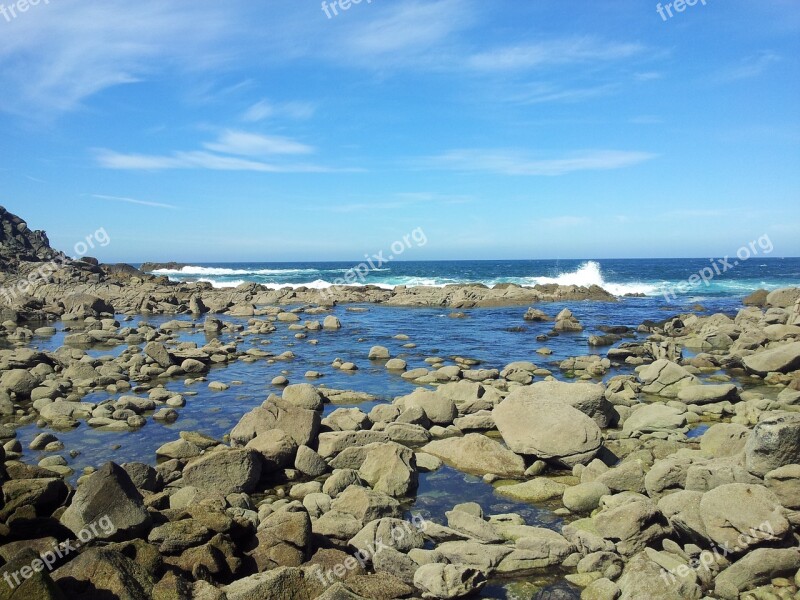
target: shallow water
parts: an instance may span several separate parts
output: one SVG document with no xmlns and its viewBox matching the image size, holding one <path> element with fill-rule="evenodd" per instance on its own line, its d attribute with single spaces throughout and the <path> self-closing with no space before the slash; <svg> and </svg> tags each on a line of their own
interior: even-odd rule
<svg viewBox="0 0 800 600">
<path fill-rule="evenodd" d="M 549 332 L 553 323 L 530 323 L 521 319 L 526 307 L 481 308 L 463 311 L 467 318 L 448 318 L 449 310 L 425 308 L 402 308 L 368 305 L 365 312 L 351 312 L 340 306 L 333 311 L 343 323 L 342 330 L 309 332 L 307 339 L 296 339 L 286 323 L 276 322 L 277 332 L 264 335 L 220 334 L 221 342 L 237 341 L 239 351 L 255 347 L 277 354 L 291 349 L 297 357 L 290 361 L 268 362 L 264 359 L 212 367 L 207 379 L 232 384 L 227 391 L 212 391 L 204 381 L 186 386 L 183 377 L 164 381 L 165 388 L 185 394 L 186 406 L 178 410 L 179 419 L 170 425 L 150 420 L 141 429 L 127 433 L 96 430 L 83 423 L 74 430 L 54 432 L 66 447 L 61 453 L 75 471 L 73 482 L 86 466 L 98 466 L 110 460 L 120 463 L 130 461 L 155 462 L 155 449 L 176 438 L 181 430 L 197 431 L 220 439 L 231 430 L 244 413 L 261 404 L 269 394 L 281 391 L 270 383 L 273 377 L 284 373 L 292 383 L 307 381 L 332 388 L 357 390 L 375 395 L 380 403 L 410 392 L 418 386 L 386 371 L 381 363 L 366 359 L 370 346 L 378 344 L 388 347 L 392 356 L 403 357 L 411 368 L 430 366 L 423 359 L 432 356 L 445 357 L 445 364 L 454 364 L 450 357 L 463 356 L 481 361 L 480 368 L 499 368 L 515 360 L 529 360 L 563 378 L 557 363 L 570 356 L 589 354 L 605 355 L 606 348 L 592 349 L 586 342 L 599 325 L 625 325 L 634 328 L 644 320 L 661 320 L 688 309 L 695 301 L 689 298 L 678 307 L 654 298 L 625 298 L 617 302 L 582 302 L 542 304 L 537 306 L 551 316 L 568 306 L 584 325 L 583 332 L 562 334 L 539 343 L 535 337 Z M 408 509 L 445 524 L 445 512 L 461 501 L 478 501 L 487 515 L 508 512 L 520 513 L 528 524 L 558 529 L 562 522 L 546 507 L 512 502 L 495 494 L 492 486 L 473 476 L 445 467 L 434 473 L 421 473 L 418 495 Z M 487 598 L 534 598 L 546 586 L 558 581 L 557 573 L 544 579 L 526 578 L 509 582 L 491 582 L 481 596 Z M 32 423 L 17 429 L 27 462 L 37 463 L 46 453 L 29 451 L 28 444 L 42 430 Z M 738 299 L 717 296 L 704 303 L 709 312 L 725 312 L 732 315 L 741 305 Z M 35 337 L 31 346 L 52 351 L 64 343 L 64 324 L 57 324 L 58 332 L 49 338 Z M 210 339 L 200 328 L 180 331 L 179 339 L 203 345 Z M 123 326 L 147 322 L 155 327 L 171 319 L 192 320 L 187 316 L 137 317 Z M 579 597 L 579 591 L 563 581 L 555 583 L 554 597 Z M 354 361 L 360 369 L 352 374 L 329 366 L 335 358 Z M 93 348 L 88 352 L 93 356 L 118 355 L 126 345 Z M 101 390 L 85 396 L 86 401 L 101 402 L 113 396 Z M 325 374 L 321 379 L 307 380 L 302 376 L 310 369 Z M 325 405 L 325 415 L 340 407 L 353 405 Z M 535 352 L 544 346 L 553 351 L 548 357 Z M 705 426 L 700 424 L 689 435 L 700 436 Z M 222 318 L 246 325 L 248 318 Z M 367 413 L 375 403 L 356 404 Z M 610 372 L 607 377 L 632 370 L 628 367 Z M 394 334 L 408 334 L 409 340 L 394 340 Z M 81 453 L 72 459 L 66 452 L 76 449 Z M 410 342 L 417 346 L 403 349 L 402 345 Z"/>
</svg>

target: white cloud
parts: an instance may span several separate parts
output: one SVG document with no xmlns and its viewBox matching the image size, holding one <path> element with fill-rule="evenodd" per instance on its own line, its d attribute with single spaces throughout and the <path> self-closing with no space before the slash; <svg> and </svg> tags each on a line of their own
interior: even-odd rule
<svg viewBox="0 0 800 600">
<path fill-rule="evenodd" d="M 120 202 L 158 208 L 173 209 L 177 209 L 178 207 L 174 205 L 163 203 L 141 200 L 127 197 L 123 197 L 99 194 L 92 194 L 93 198 L 102 200 Z"/>
<path fill-rule="evenodd" d="M 737 65 L 723 69 L 714 77 L 714 81 L 718 83 L 727 83 L 740 80 L 752 78 L 760 75 L 764 72 L 774 63 L 780 61 L 780 56 L 770 51 L 765 51 L 756 55 L 745 58 Z"/>
<path fill-rule="evenodd" d="M 579 102 L 613 94 L 620 88 L 614 84 L 605 84 L 591 87 L 579 88 L 561 88 L 548 83 L 536 83 L 523 86 L 519 90 L 506 97 L 507 101 L 523 104 L 537 104 L 551 102 Z"/>
<path fill-rule="evenodd" d="M 281 136 L 269 136 L 234 130 L 225 130 L 219 137 L 217 141 L 203 144 L 206 149 L 219 153 L 249 156 L 260 156 L 278 154 L 307 154 L 315 151 L 312 147 Z"/>
<path fill-rule="evenodd" d="M 655 154 L 643 152 L 607 150 L 592 151 L 574 154 L 573 156 L 557 158 L 533 158 L 521 152 L 513 150 L 495 150 L 462 149 L 450 151 L 434 158 L 434 162 L 443 168 L 465 171 L 484 171 L 503 175 L 526 176 L 555 176 L 582 171 L 610 170 L 632 166 L 656 158 Z"/>
<path fill-rule="evenodd" d="M 200 151 L 191 151 L 187 152 L 177 151 L 167 155 L 127 154 L 105 149 L 97 149 L 95 158 L 98 164 L 103 168 L 123 170 L 149 170 L 153 171 L 173 169 L 199 169 L 229 171 L 251 171 L 269 173 L 331 172 L 340 170 L 312 164 L 276 164 Z"/>
<path fill-rule="evenodd" d="M 249 107 L 241 117 L 244 122 L 258 122 L 268 118 L 285 117 L 293 119 L 307 119 L 314 115 L 316 108 L 313 103 L 298 102 L 273 103 L 266 99 L 262 99 Z"/>
<path fill-rule="evenodd" d="M 592 38 L 566 38 L 527 44 L 510 46 L 472 55 L 466 63 L 476 70 L 494 71 L 526 70 L 577 63 L 607 62 L 632 57 L 642 53 L 644 46 L 634 43 L 605 42 Z"/>
</svg>

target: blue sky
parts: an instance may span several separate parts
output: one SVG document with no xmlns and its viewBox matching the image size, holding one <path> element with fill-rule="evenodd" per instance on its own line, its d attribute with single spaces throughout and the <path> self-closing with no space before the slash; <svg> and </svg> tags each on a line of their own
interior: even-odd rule
<svg viewBox="0 0 800 600">
<path fill-rule="evenodd" d="M 409 251 L 405 259 L 550 258 L 722 256 L 767 233 L 778 256 L 800 256 L 800 5 L 795 1 L 700 0 L 664 20 L 650 1 L 366 0 L 328 19 L 318 0 L 137 2 L 49 0 L 10 16 L 7 0 L 0 29 L 0 202 L 67 250 L 102 226 L 112 242 L 93 254 L 106 261 L 352 260 L 382 249 L 417 227 L 423 227 L 429 244 Z"/>
</svg>

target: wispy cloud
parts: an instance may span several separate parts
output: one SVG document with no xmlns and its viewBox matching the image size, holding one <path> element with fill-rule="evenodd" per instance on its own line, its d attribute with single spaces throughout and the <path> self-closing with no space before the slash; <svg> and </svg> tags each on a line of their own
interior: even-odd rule
<svg viewBox="0 0 800 600">
<path fill-rule="evenodd" d="M 523 176 L 557 176 L 580 171 L 612 170 L 632 166 L 656 158 L 656 154 L 646 152 L 603 150 L 578 153 L 568 157 L 554 158 L 534 158 L 520 151 L 512 150 L 495 150 L 461 149 L 453 150 L 433 158 L 433 163 L 443 168 L 465 171 L 481 171 L 504 175 Z"/>
<path fill-rule="evenodd" d="M 603 41 L 593 38 L 566 38 L 521 45 L 509 46 L 472 55 L 467 61 L 468 66 L 483 71 L 502 71 L 525 70 L 579 63 L 607 62 L 636 56 L 644 51 L 645 47 L 637 43 L 624 43 Z"/>
<path fill-rule="evenodd" d="M 300 173 L 346 171 L 352 171 L 352 169 L 337 169 L 311 164 L 277 164 L 237 157 L 227 156 L 201 151 L 195 151 L 185 152 L 177 151 L 167 155 L 129 154 L 121 153 L 106 149 L 98 149 L 94 152 L 97 163 L 103 168 L 123 170 L 148 170 L 153 171 L 173 169 L 200 169 L 226 171 L 251 171 L 267 173 Z"/>
<path fill-rule="evenodd" d="M 258 122 L 270 118 L 274 118 L 285 117 L 293 119 L 306 119 L 312 117 L 316 109 L 314 104 L 306 102 L 296 102 L 274 103 L 266 99 L 262 99 L 249 107 L 243 114 L 241 119 L 246 122 Z"/>
<path fill-rule="evenodd" d="M 219 153 L 250 156 L 260 156 L 278 154 L 307 154 L 314 151 L 313 147 L 295 141 L 285 137 L 263 135 L 241 131 L 227 130 L 221 133 L 217 141 L 203 144 L 206 149 Z"/>
<path fill-rule="evenodd" d="M 126 197 L 98 194 L 92 194 L 91 197 L 99 200 L 120 202 L 145 206 L 158 208 L 171 209 L 178 209 L 178 207 L 171 204 L 142 200 Z"/>
<path fill-rule="evenodd" d="M 315 172 L 330 172 L 340 170 L 318 165 L 287 163 L 281 160 L 286 155 L 308 154 L 314 152 L 314 148 L 286 137 L 270 136 L 235 130 L 225 130 L 214 141 L 201 144 L 203 149 L 186 151 L 176 151 L 166 154 L 123 153 L 104 148 L 94 149 L 95 160 L 102 168 L 129 170 L 143 170 L 200 169 L 230 171 L 252 171 L 270 173 Z M 269 162 L 263 159 L 272 158 Z"/>
<path fill-rule="evenodd" d="M 241 32 L 241 19 L 229 8 L 207 0 L 184 4 L 144 1 L 122 5 L 116 2 L 88 3 L 77 0 L 60 0 L 40 7 L 3 30 L 3 40 L 0 46 L 0 87 L 16 91 L 0 100 L 0 109 L 29 116 L 75 109 L 88 97 L 110 87 L 141 81 L 160 71 L 178 66 L 182 69 L 199 71 L 226 63 L 231 57 L 231 47 L 222 43 L 237 31 Z"/>
<path fill-rule="evenodd" d="M 612 94 L 618 90 L 619 86 L 615 84 L 605 84 L 596 86 L 579 88 L 565 88 L 546 83 L 535 83 L 525 85 L 504 98 L 508 101 L 521 104 L 537 104 L 551 102 L 562 102 L 567 103 L 580 102 Z"/>
<path fill-rule="evenodd" d="M 726 83 L 756 77 L 762 74 L 773 64 L 780 61 L 780 56 L 770 51 L 765 51 L 756 55 L 745 58 L 739 64 L 725 68 L 718 72 L 713 79 L 716 83 Z"/>
</svg>

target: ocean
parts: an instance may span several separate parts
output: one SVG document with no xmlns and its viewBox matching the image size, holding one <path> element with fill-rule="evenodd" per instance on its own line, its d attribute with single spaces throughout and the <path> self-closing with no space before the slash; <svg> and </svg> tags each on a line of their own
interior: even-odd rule
<svg viewBox="0 0 800 600">
<path fill-rule="evenodd" d="M 389 289 L 398 285 L 414 286 L 418 285 L 437 286 L 462 283 L 479 283 L 491 286 L 502 283 L 512 283 L 525 286 L 551 283 L 586 286 L 597 285 L 616 295 L 639 294 L 654 297 L 668 295 L 699 302 L 708 297 L 742 297 L 760 288 L 773 289 L 790 285 L 800 285 L 800 258 L 768 258 L 755 255 L 745 260 L 729 259 L 725 265 L 722 259 L 612 259 L 590 260 L 482 260 L 460 261 L 392 261 L 372 267 L 366 263 L 346 262 L 240 263 L 198 263 L 178 269 L 160 269 L 152 272 L 180 281 L 200 280 L 210 282 L 215 287 L 234 287 L 247 282 L 255 282 L 274 289 L 289 286 L 296 287 L 325 288 L 335 284 L 356 285 L 370 284 Z M 692 275 L 697 275 L 694 286 L 688 283 Z"/>
</svg>

